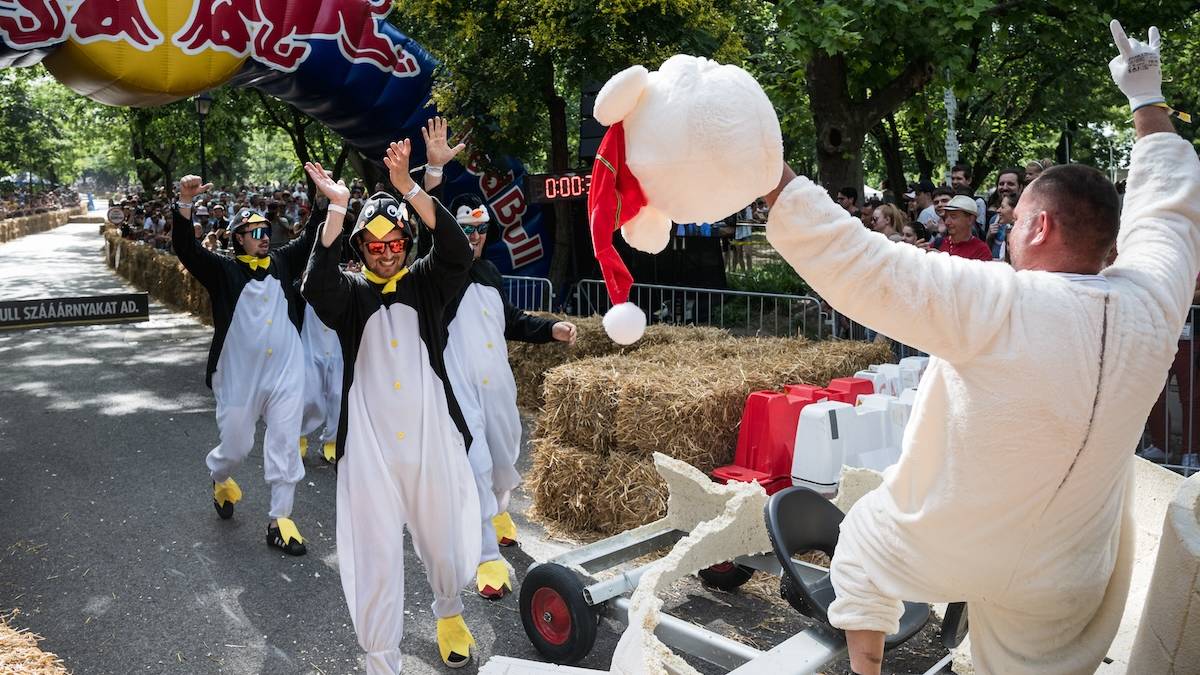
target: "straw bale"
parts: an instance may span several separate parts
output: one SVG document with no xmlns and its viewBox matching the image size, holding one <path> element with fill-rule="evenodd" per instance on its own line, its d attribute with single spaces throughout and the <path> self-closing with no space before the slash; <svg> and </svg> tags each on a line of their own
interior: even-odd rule
<svg viewBox="0 0 1200 675">
<path fill-rule="evenodd" d="M 594 528 L 593 500 L 605 465 L 604 457 L 563 444 L 552 438 L 541 438 L 532 441 L 532 465 L 526 480 L 526 490 L 532 495 L 533 503 L 532 517 L 557 524 L 570 532 L 586 531 Z"/>
<path fill-rule="evenodd" d="M 11 624 L 11 616 L 0 616 L 0 673 L 9 673 L 25 675 L 65 675 L 69 673 L 55 654 L 42 651 L 38 646 L 41 637 L 26 630 L 15 629 Z"/>
<path fill-rule="evenodd" d="M 654 521 L 666 515 L 668 492 L 666 484 L 656 470 L 652 461 L 647 461 L 645 457 L 615 451 L 604 458 L 606 469 L 593 494 L 590 528 L 606 535 L 613 535 Z"/>
<path fill-rule="evenodd" d="M 690 345 L 685 359 L 671 347 L 660 348 L 662 353 L 647 351 L 639 355 L 635 374 L 621 383 L 612 420 L 614 449 L 648 456 L 657 451 L 688 462 L 705 473 L 732 460 L 745 399 L 753 391 L 779 389 L 785 385 L 798 383 L 824 385 L 831 379 L 847 376 L 874 363 L 887 362 L 891 355 L 886 346 L 848 341 L 807 342 L 788 338 L 752 338 L 700 346 Z"/>
<path fill-rule="evenodd" d="M 562 343 L 536 344 L 512 341 L 508 342 L 509 359 L 517 386 L 517 402 L 519 407 L 528 410 L 536 410 L 543 405 L 543 382 L 548 371 L 563 364 L 589 358 L 640 351 L 645 348 L 668 343 L 722 340 L 730 337 L 728 332 L 719 328 L 663 325 L 649 325 L 643 338 L 633 345 L 623 346 L 615 344 L 604 331 L 599 316 L 583 317 L 569 317 L 565 315 L 534 312 L 538 316 L 570 321 L 577 326 L 577 337 L 575 345 L 569 346 Z"/>
</svg>

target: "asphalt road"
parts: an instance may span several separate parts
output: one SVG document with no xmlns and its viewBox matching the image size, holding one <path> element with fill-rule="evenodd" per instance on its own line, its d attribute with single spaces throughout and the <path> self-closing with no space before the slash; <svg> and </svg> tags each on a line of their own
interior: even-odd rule
<svg viewBox="0 0 1200 675">
<path fill-rule="evenodd" d="M 268 490 L 263 482 L 261 444 L 236 475 L 246 495 L 233 521 L 220 521 L 214 513 L 204 455 L 217 443 L 213 397 L 202 381 L 211 328 L 153 302 L 149 322 L 0 332 L 0 611 L 20 609 L 14 624 L 46 636 L 42 648 L 60 655 L 72 673 L 348 673 L 364 668 L 338 579 L 334 541 L 335 471 L 310 452 L 306 478 L 297 489 L 295 519 L 309 542 L 309 555 L 291 559 L 264 545 Z M 0 299 L 18 299 L 136 291 L 105 267 L 97 225 L 79 223 L 0 245 Z M 667 603 L 674 612 L 768 648 L 805 626 L 798 616 L 757 599 L 708 591 L 692 581 Z M 403 644 L 405 673 L 447 673 L 437 654 L 431 595 L 411 545 L 406 554 L 407 621 Z M 499 602 L 486 601 L 465 590 L 466 618 L 485 660 L 494 654 L 537 659 L 521 627 L 515 594 Z M 519 491 L 512 507 L 523 537 L 522 548 L 504 551 L 520 580 L 533 558 L 544 559 L 567 547 L 524 518 L 529 499 Z M 607 623 L 584 667 L 607 668 L 618 635 Z"/>
</svg>

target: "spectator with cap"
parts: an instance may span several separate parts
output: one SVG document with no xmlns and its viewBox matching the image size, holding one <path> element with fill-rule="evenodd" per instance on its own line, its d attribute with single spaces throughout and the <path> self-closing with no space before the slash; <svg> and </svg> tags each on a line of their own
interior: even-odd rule
<svg viewBox="0 0 1200 675">
<path fill-rule="evenodd" d="M 973 224 L 977 214 L 977 206 L 972 198 L 961 195 L 955 195 L 944 208 L 944 223 L 948 234 L 943 239 L 938 250 L 960 257 L 988 261 L 993 260 L 992 253 L 987 244 L 973 235 Z"/>
<path fill-rule="evenodd" d="M 211 229 L 210 222 L 210 212 L 206 205 L 198 205 L 194 212 L 195 217 L 194 224 L 200 227 L 202 232 L 206 232 Z"/>
</svg>

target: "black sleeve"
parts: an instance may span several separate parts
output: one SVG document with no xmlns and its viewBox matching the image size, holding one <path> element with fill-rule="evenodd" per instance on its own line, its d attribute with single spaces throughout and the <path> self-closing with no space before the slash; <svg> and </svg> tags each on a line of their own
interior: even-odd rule
<svg viewBox="0 0 1200 675">
<path fill-rule="evenodd" d="M 490 261 L 482 260 L 476 263 L 480 280 L 496 288 L 499 293 L 504 306 L 505 320 L 505 339 L 509 340 L 532 343 L 548 343 L 553 341 L 552 329 L 557 320 L 538 317 L 528 314 L 510 303 L 503 283 L 503 278 L 498 269 Z"/>
<path fill-rule="evenodd" d="M 339 267 L 342 237 L 338 237 L 329 248 L 322 244 L 319 233 L 324 229 L 320 226 L 314 246 L 309 257 L 301 288 L 301 294 L 324 324 L 336 329 L 351 300 L 351 284 Z"/>
<path fill-rule="evenodd" d="M 461 290 L 465 283 L 474 258 L 467 236 L 458 225 L 455 219 L 435 197 L 433 201 L 437 220 L 435 229 L 429 232 L 432 241 L 430 253 L 412 265 L 414 275 L 419 276 L 433 291 L 435 297 L 443 307 L 452 300 Z"/>
<path fill-rule="evenodd" d="M 303 268 L 310 255 L 317 237 L 317 231 L 324 222 L 327 212 L 325 208 L 318 208 L 314 206 L 305 225 L 303 235 L 280 247 L 277 254 L 282 257 L 289 269 L 294 271 Z"/>
<path fill-rule="evenodd" d="M 223 257 L 206 249 L 195 239 L 192 221 L 184 217 L 175 207 L 172 211 L 172 224 L 171 228 L 172 246 L 175 254 L 190 274 L 207 287 L 218 277 Z"/>
</svg>

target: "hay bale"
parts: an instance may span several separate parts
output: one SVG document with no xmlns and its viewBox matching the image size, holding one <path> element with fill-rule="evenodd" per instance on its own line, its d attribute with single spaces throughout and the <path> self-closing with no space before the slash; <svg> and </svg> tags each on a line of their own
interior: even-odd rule
<svg viewBox="0 0 1200 675">
<path fill-rule="evenodd" d="M 594 529 L 593 499 L 605 465 L 605 460 L 602 456 L 563 444 L 552 438 L 540 438 L 532 441 L 532 466 L 525 482 L 526 490 L 532 495 L 533 505 L 532 517 L 556 524 L 570 533 Z"/>
<path fill-rule="evenodd" d="M 613 535 L 654 521 L 665 516 L 667 511 L 668 490 L 665 482 L 657 472 L 652 461 L 647 461 L 645 457 L 628 453 L 614 452 L 605 457 L 606 470 L 593 495 L 590 528 L 605 535 Z"/>
<path fill-rule="evenodd" d="M 43 651 L 37 646 L 42 637 L 23 629 L 16 629 L 10 624 L 16 610 L 12 614 L 0 617 L 0 672 L 5 673 L 36 675 L 65 675 L 69 672 L 55 654 Z"/>
<path fill-rule="evenodd" d="M 626 354 L 656 345 L 681 342 L 702 342 L 727 339 L 731 335 L 720 328 L 661 325 L 649 325 L 643 338 L 633 345 L 623 346 L 614 343 L 603 330 L 600 316 L 582 317 L 569 317 L 565 315 L 535 312 L 539 316 L 570 321 L 577 326 L 576 345 L 568 346 L 561 343 L 537 344 L 509 341 L 508 346 L 509 358 L 517 387 L 517 403 L 520 408 L 532 411 L 539 409 L 544 402 L 543 385 L 547 372 L 561 365 L 579 360 L 617 354 Z"/>
</svg>

